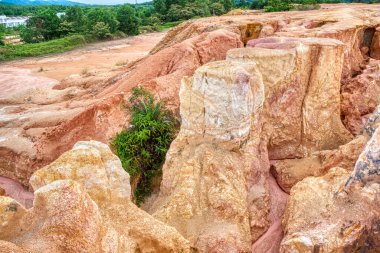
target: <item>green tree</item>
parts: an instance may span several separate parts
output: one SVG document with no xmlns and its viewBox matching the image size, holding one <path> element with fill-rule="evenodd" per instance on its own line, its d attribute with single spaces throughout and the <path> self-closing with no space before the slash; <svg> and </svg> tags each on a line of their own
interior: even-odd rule
<svg viewBox="0 0 380 253">
<path fill-rule="evenodd" d="M 209 7 L 208 7 L 210 3 L 207 1 L 202 1 L 198 0 L 193 3 L 191 3 L 187 4 L 188 8 L 193 12 L 193 17 L 202 17 L 209 16 L 211 15 Z"/>
<path fill-rule="evenodd" d="M 220 0 L 220 3 L 223 4 L 225 11 L 229 12 L 227 11 L 229 11 L 233 8 L 234 4 L 234 0 Z"/>
<path fill-rule="evenodd" d="M 60 33 L 61 35 L 65 36 L 69 34 L 74 33 L 76 32 L 74 23 L 73 22 L 69 22 L 65 20 L 64 21 L 60 23 L 60 29 L 59 27 Z"/>
<path fill-rule="evenodd" d="M 222 4 L 218 2 L 214 2 L 216 3 L 212 3 L 209 8 L 210 8 L 210 11 L 212 15 L 216 15 L 218 16 L 224 14 L 226 12 L 224 7 L 223 4 Z"/>
<path fill-rule="evenodd" d="M 92 32 L 95 37 L 101 39 L 103 39 L 111 37 L 110 29 L 108 25 L 103 22 L 97 22 L 94 26 Z"/>
<path fill-rule="evenodd" d="M 241 0 L 237 1 L 237 6 L 241 8 L 247 7 L 248 5 L 248 4 L 247 0 Z"/>
<path fill-rule="evenodd" d="M 38 42 L 43 41 L 43 38 L 41 34 L 37 32 L 35 27 L 23 27 L 20 31 L 20 36 L 22 40 L 26 43 L 34 43 Z"/>
<path fill-rule="evenodd" d="M 253 9 L 264 9 L 264 7 L 268 4 L 268 0 L 253 0 L 251 5 L 250 8 Z"/>
<path fill-rule="evenodd" d="M 117 14 L 117 19 L 119 23 L 119 30 L 129 35 L 135 35 L 139 34 L 139 24 L 137 16 L 136 18 L 136 13 L 134 8 L 130 5 L 128 4 L 124 4 L 118 9 Z"/>
<path fill-rule="evenodd" d="M 167 11 L 167 7 L 166 2 L 165 0 L 154 0 L 153 2 L 154 8 L 157 13 L 159 13 L 163 15 L 165 15 Z"/>
<path fill-rule="evenodd" d="M 158 25 L 162 23 L 161 19 L 156 15 L 154 15 L 150 16 L 147 20 L 147 24 L 150 25 Z"/>
<path fill-rule="evenodd" d="M 170 21 L 176 21 L 180 20 L 189 19 L 193 17 L 194 15 L 190 8 L 184 7 L 180 5 L 176 4 L 172 4 L 169 9 L 167 15 L 167 19 Z"/>
<path fill-rule="evenodd" d="M 318 3 L 318 1 L 316 0 L 300 0 L 299 3 L 305 5 L 313 5 Z"/>
<path fill-rule="evenodd" d="M 45 9 L 47 10 L 43 10 L 38 14 L 37 19 L 40 19 L 42 26 L 42 36 L 43 36 L 45 40 L 49 40 L 60 37 L 59 26 L 60 28 L 60 19 L 57 17 L 56 12 L 50 9 Z"/>
<path fill-rule="evenodd" d="M 28 43 L 41 42 L 39 41 L 49 40 L 60 37 L 60 20 L 57 16 L 55 12 L 49 8 L 39 12 L 38 14 L 28 19 L 27 24 L 25 28 L 21 30 L 20 35 L 23 40 Z"/>
<path fill-rule="evenodd" d="M 264 8 L 266 12 L 272 12 L 285 11 L 289 11 L 292 7 L 291 1 L 289 0 L 268 0 L 268 3 Z"/>
<path fill-rule="evenodd" d="M 64 20 L 71 24 L 74 31 L 79 33 L 84 31 L 85 30 L 86 18 L 81 7 L 77 6 L 69 6 L 64 16 Z"/>
<path fill-rule="evenodd" d="M 6 31 L 6 27 L 4 25 L 0 25 L 0 46 L 5 45 L 4 40 L 3 42 L 3 38 L 5 35 Z"/>
<path fill-rule="evenodd" d="M 115 12 L 111 11 L 108 9 L 104 7 L 101 8 L 99 7 L 95 8 L 93 8 L 88 12 L 87 17 L 87 27 L 88 31 L 92 31 L 94 26 L 99 22 L 104 22 L 102 23 L 107 24 L 111 33 L 115 33 L 117 31 L 119 23 L 116 18 L 116 16 Z"/>
<path fill-rule="evenodd" d="M 205 2 L 201 1 L 197 1 L 192 3 L 187 3 L 183 5 L 177 4 L 172 4 L 170 7 L 166 16 L 167 21 L 176 21 L 190 19 L 194 17 L 199 17 L 210 16 L 210 10 L 207 4 L 208 1 Z"/>
</svg>

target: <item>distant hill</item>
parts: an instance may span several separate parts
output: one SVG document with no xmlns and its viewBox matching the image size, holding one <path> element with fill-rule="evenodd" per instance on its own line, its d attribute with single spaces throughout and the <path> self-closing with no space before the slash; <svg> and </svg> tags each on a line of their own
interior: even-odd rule
<svg viewBox="0 0 380 253">
<path fill-rule="evenodd" d="M 64 0 L 0 0 L 0 4 L 19 5 L 64 5 L 68 6 L 77 5 L 86 6 L 87 4 L 80 3 Z"/>
</svg>

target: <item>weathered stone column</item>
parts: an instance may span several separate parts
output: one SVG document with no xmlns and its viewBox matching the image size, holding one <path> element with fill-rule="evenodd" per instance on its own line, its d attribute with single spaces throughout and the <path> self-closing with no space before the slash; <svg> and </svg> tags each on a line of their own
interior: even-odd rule
<svg viewBox="0 0 380 253">
<path fill-rule="evenodd" d="M 340 119 L 340 79 L 342 70 L 344 53 L 344 44 L 336 40 L 316 38 L 266 38 L 250 41 L 247 46 L 252 48 L 230 50 L 228 54 L 227 59 L 241 63 L 255 61 L 263 77 L 265 94 L 265 100 L 263 116 L 266 120 L 266 126 L 268 138 L 268 146 L 270 158 L 275 159 L 296 158 L 308 156 L 314 151 L 328 149 L 333 149 L 351 140 L 351 135 L 344 127 Z"/>
<path fill-rule="evenodd" d="M 253 235 L 255 240 L 266 230 L 268 225 L 265 221 L 269 212 L 268 194 L 266 186 L 266 179 L 260 175 L 260 156 L 258 152 L 261 131 L 260 112 L 263 102 L 263 85 L 260 73 L 254 63 L 244 64 L 226 61 L 209 63 L 198 69 L 193 78 L 185 78 L 182 83 L 180 94 L 182 123 L 179 135 L 170 148 L 163 170 L 163 177 L 159 196 L 151 209 L 154 217 L 174 227 L 183 235 L 201 252 L 250 252 L 252 243 L 251 228 L 259 225 Z M 256 173 L 255 189 L 249 192 L 253 183 L 248 182 L 252 177 L 252 172 Z M 250 212 L 255 212 L 256 221 L 252 221 Z M 251 202 L 257 205 L 257 209 L 251 209 Z"/>
</svg>

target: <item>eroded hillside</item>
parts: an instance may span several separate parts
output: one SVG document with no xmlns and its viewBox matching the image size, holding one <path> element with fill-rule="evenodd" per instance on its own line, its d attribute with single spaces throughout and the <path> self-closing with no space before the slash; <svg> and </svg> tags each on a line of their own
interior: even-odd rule
<svg viewBox="0 0 380 253">
<path fill-rule="evenodd" d="M 21 204 L 8 197 L 0 198 L 0 216 L 4 222 L 0 227 L 1 246 L 21 252 L 287 252 L 378 252 L 380 248 L 379 207 L 380 185 L 379 109 L 374 110 L 380 103 L 380 5 L 330 5 L 314 11 L 278 13 L 243 12 L 238 14 L 188 21 L 169 31 L 162 41 L 146 57 L 127 66 L 123 72 L 105 80 L 88 82 L 84 79 L 71 82 L 66 80 L 52 87 L 47 97 L 29 92 L 13 97 L 1 97 L 0 175 L 13 179 L 34 190 L 34 201 L 31 193 L 11 190 L 7 194 L 16 198 Z M 97 142 L 80 142 L 71 149 L 77 141 L 94 140 L 106 143 L 127 124 L 129 116 L 123 106 L 135 86 L 144 87 L 161 99 L 181 118 L 181 130 L 167 153 L 159 194 L 151 198 L 142 211 L 130 201 L 129 175 L 121 168 L 120 162 L 105 145 Z"/>
</svg>

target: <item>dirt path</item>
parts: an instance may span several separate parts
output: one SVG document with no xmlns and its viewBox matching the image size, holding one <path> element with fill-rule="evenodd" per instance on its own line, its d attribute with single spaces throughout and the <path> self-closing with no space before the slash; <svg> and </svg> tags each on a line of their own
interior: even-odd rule
<svg viewBox="0 0 380 253">
<path fill-rule="evenodd" d="M 35 58 L 31 58 L 0 64 L 0 99 L 9 96 L 21 89 L 25 89 L 33 87 L 43 87 L 52 86 L 70 76 L 91 73 L 91 75 L 111 76 L 120 72 L 125 64 L 143 57 L 163 38 L 166 32 L 158 33 L 146 34 L 118 40 L 96 43 L 65 53 Z"/>
<path fill-rule="evenodd" d="M 154 33 L 141 35 L 118 40 L 96 43 L 65 53 L 9 62 L 0 65 L 0 99 L 9 98 L 22 91 L 32 88 L 43 88 L 52 87 L 67 77 L 85 75 L 108 77 L 116 74 L 122 70 L 123 66 L 127 63 L 141 58 L 148 54 L 151 49 L 162 39 L 165 33 Z"/>
</svg>

